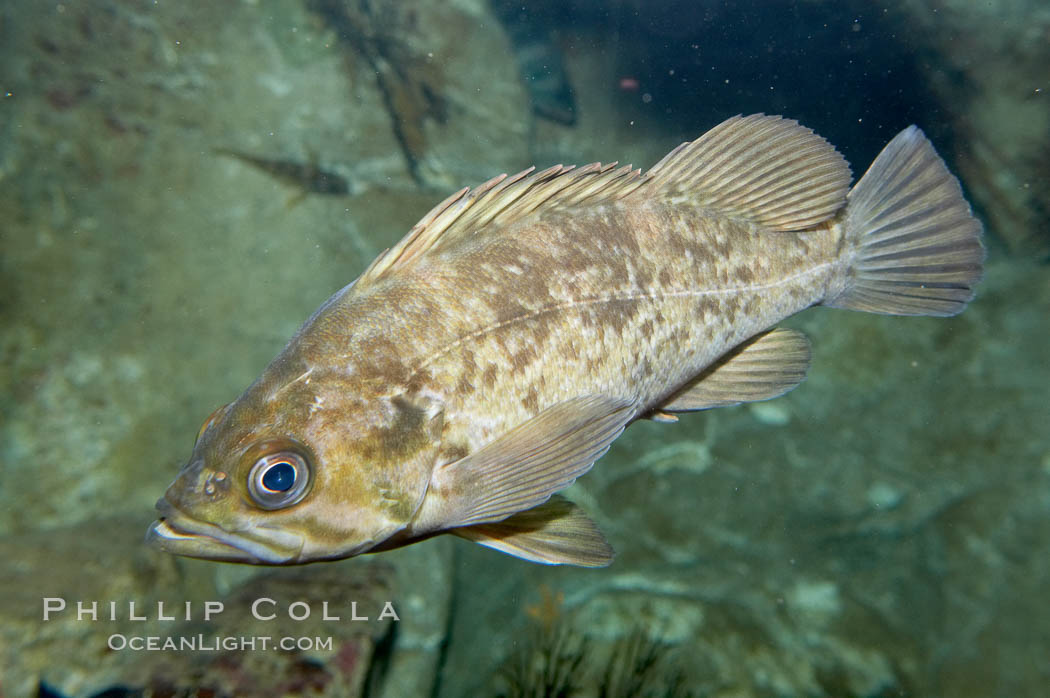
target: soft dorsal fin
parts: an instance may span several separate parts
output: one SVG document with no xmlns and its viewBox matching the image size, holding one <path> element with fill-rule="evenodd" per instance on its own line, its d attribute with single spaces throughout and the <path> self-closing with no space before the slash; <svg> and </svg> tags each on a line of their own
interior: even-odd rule
<svg viewBox="0 0 1050 698">
<path fill-rule="evenodd" d="M 556 165 L 537 173 L 533 167 L 512 176 L 500 175 L 472 189 L 464 188 L 445 199 L 422 218 L 399 243 L 382 254 L 370 265 L 357 281 L 358 286 L 375 281 L 391 271 L 409 266 L 423 255 L 472 234 L 492 223 L 507 225 L 533 214 L 542 207 L 544 213 L 586 203 L 590 204 L 622 198 L 647 181 L 640 171 L 629 165 L 617 168 L 615 163 L 594 163 L 581 167 Z"/>
<path fill-rule="evenodd" d="M 830 218 L 845 205 L 851 174 L 847 162 L 827 141 L 795 121 L 776 116 L 756 114 L 747 117 L 735 116 L 723 122 L 692 142 L 684 143 L 661 160 L 646 175 L 651 181 L 645 192 L 673 203 L 691 203 L 722 215 L 741 218 L 773 230 L 796 231 L 808 228 Z"/>
</svg>

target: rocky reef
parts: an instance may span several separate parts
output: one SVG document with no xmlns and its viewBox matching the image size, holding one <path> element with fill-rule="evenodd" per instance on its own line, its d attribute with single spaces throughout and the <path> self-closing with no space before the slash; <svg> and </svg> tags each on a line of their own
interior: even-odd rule
<svg viewBox="0 0 1050 698">
<path fill-rule="evenodd" d="M 575 0 L 537 3 L 544 51 L 557 51 L 558 94 L 572 90 L 572 119 L 542 118 L 533 84 L 543 63 L 520 58 L 530 39 L 503 3 L 373 0 L 171 3 L 119 0 L 45 5 L 19 0 L 0 6 L 0 317 L 0 473 L 0 694 L 90 696 L 109 689 L 181 696 L 202 687 L 217 695 L 537 695 L 527 687 L 550 682 L 575 695 L 750 696 L 1039 695 L 1050 645 L 1042 596 L 1050 581 L 1050 449 L 1048 229 L 1050 136 L 1048 10 L 1035 0 L 904 2 L 884 11 L 864 2 L 708 3 Z M 953 320 L 891 318 L 816 309 L 790 321 L 814 340 L 814 369 L 801 388 L 776 401 L 686 416 L 677 424 L 636 423 L 568 494 L 595 518 L 619 553 L 611 568 L 585 571 L 531 565 L 458 540 L 434 540 L 381 556 L 279 571 L 179 560 L 145 549 L 140 542 L 155 502 L 186 457 L 202 420 L 249 383 L 308 315 L 451 190 L 533 164 L 621 160 L 643 167 L 732 113 L 777 111 L 799 119 L 841 147 L 858 174 L 897 130 L 914 121 L 924 128 L 957 173 L 987 227 L 989 270 L 970 309 Z M 137 652 L 108 646 L 112 635 L 325 637 L 331 645 L 283 651 Z M 67 611 L 43 622 L 44 598 L 121 603 L 117 620 L 84 621 Z M 325 622 L 325 600 L 371 609 L 369 622 Z M 192 618 L 159 619 L 161 601 L 194 604 Z M 258 598 L 273 598 L 279 618 L 260 622 L 249 610 Z M 313 610 L 305 621 L 288 620 L 287 609 L 299 599 Z M 130 600 L 149 610 L 145 622 L 129 619 Z M 200 612 L 210 600 L 227 609 L 207 621 Z M 622 677 L 606 670 L 610 662 L 637 667 Z M 377 618 L 389 599 L 401 620 Z"/>
</svg>

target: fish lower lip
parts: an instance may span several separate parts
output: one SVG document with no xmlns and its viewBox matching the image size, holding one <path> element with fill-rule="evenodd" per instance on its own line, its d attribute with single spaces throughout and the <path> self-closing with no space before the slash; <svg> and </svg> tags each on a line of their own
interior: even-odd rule
<svg viewBox="0 0 1050 698">
<path fill-rule="evenodd" d="M 186 532 L 170 524 L 168 520 L 162 518 L 152 524 L 146 534 L 146 543 L 173 554 L 206 559 L 245 562 L 257 562 L 256 558 L 243 550 L 206 534 Z"/>
<path fill-rule="evenodd" d="M 287 564 L 295 560 L 301 547 L 298 537 L 291 534 L 285 534 L 286 540 L 272 541 L 280 545 L 275 546 L 238 534 L 230 533 L 210 524 L 196 521 L 178 513 L 170 504 L 160 510 L 165 513 L 149 527 L 146 536 L 146 543 L 173 554 L 204 559 L 259 564 Z"/>
</svg>

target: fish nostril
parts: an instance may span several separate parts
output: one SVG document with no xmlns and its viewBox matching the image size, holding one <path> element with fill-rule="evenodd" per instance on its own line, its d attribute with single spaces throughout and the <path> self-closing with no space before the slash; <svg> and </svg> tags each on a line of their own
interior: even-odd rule
<svg viewBox="0 0 1050 698">
<path fill-rule="evenodd" d="M 208 474 L 203 483 L 203 491 L 205 495 L 213 497 L 228 490 L 230 486 L 226 473 L 222 471 L 216 471 Z"/>
</svg>

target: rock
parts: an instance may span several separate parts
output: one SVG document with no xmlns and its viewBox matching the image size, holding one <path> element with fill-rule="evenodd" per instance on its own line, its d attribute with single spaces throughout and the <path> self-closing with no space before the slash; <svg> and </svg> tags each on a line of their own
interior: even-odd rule
<svg viewBox="0 0 1050 698">
<path fill-rule="evenodd" d="M 451 556 L 441 540 L 384 555 L 296 568 L 246 568 L 254 573 L 224 595 L 216 589 L 215 580 L 228 565 L 187 560 L 154 551 L 142 544 L 143 516 L 85 521 L 75 526 L 0 538 L 0 554 L 13 563 L 0 567 L 0 594 L 5 599 L 0 616 L 0 658 L 6 695 L 33 695 L 41 682 L 67 696 L 87 696 L 118 686 L 160 694 L 201 689 L 228 696 L 307 695 L 364 696 L 368 679 L 373 696 L 429 695 L 435 683 L 451 600 Z M 79 605 L 96 616 L 78 615 Z"/>
<path fill-rule="evenodd" d="M 954 154 L 962 181 L 985 217 L 991 234 L 1003 240 L 1014 253 L 1023 257 L 1050 255 L 1050 236 L 1044 223 L 1050 211 L 1050 189 L 1046 186 L 1050 151 L 1050 113 L 1046 66 L 1050 61 L 1050 10 L 1042 0 L 1008 0 L 980 3 L 952 0 L 939 3 L 934 13 L 924 0 L 900 2 L 894 11 L 901 16 L 901 26 L 909 40 L 938 58 L 923 63 L 927 82 L 944 106 L 941 112 L 951 128 L 941 130 L 956 144 Z"/>
<path fill-rule="evenodd" d="M 188 600 L 197 609 L 203 601 L 215 597 L 214 588 L 202 567 L 149 549 L 141 543 L 148 514 L 89 520 L 77 525 L 0 537 L 0 596 L 5 600 L 0 606 L 0 664 L 3 668 L 3 689 L 8 696 L 34 695 L 41 679 L 68 695 L 87 695 L 120 683 L 123 674 L 141 658 L 133 652 L 111 652 L 106 641 L 113 634 L 161 634 L 172 624 L 156 620 L 157 602 L 164 601 L 167 609 L 182 609 Z M 83 602 L 85 611 L 95 610 L 96 620 L 87 615 L 78 620 L 78 602 Z M 57 608 L 61 599 L 65 608 L 45 616 L 45 599 L 52 599 L 49 608 Z M 147 615 L 148 621 L 130 621 L 132 601 L 135 615 Z"/>
<path fill-rule="evenodd" d="M 334 564 L 316 568 L 281 569 L 257 575 L 222 600 L 224 609 L 210 620 L 178 623 L 157 639 L 196 643 L 191 651 L 161 652 L 158 660 L 137 664 L 131 676 L 122 676 L 122 684 L 146 688 L 157 693 L 203 691 L 232 696 L 307 695 L 364 696 L 366 682 L 377 661 L 384 662 L 396 636 L 397 612 L 394 568 L 378 559 L 355 564 Z"/>
</svg>

